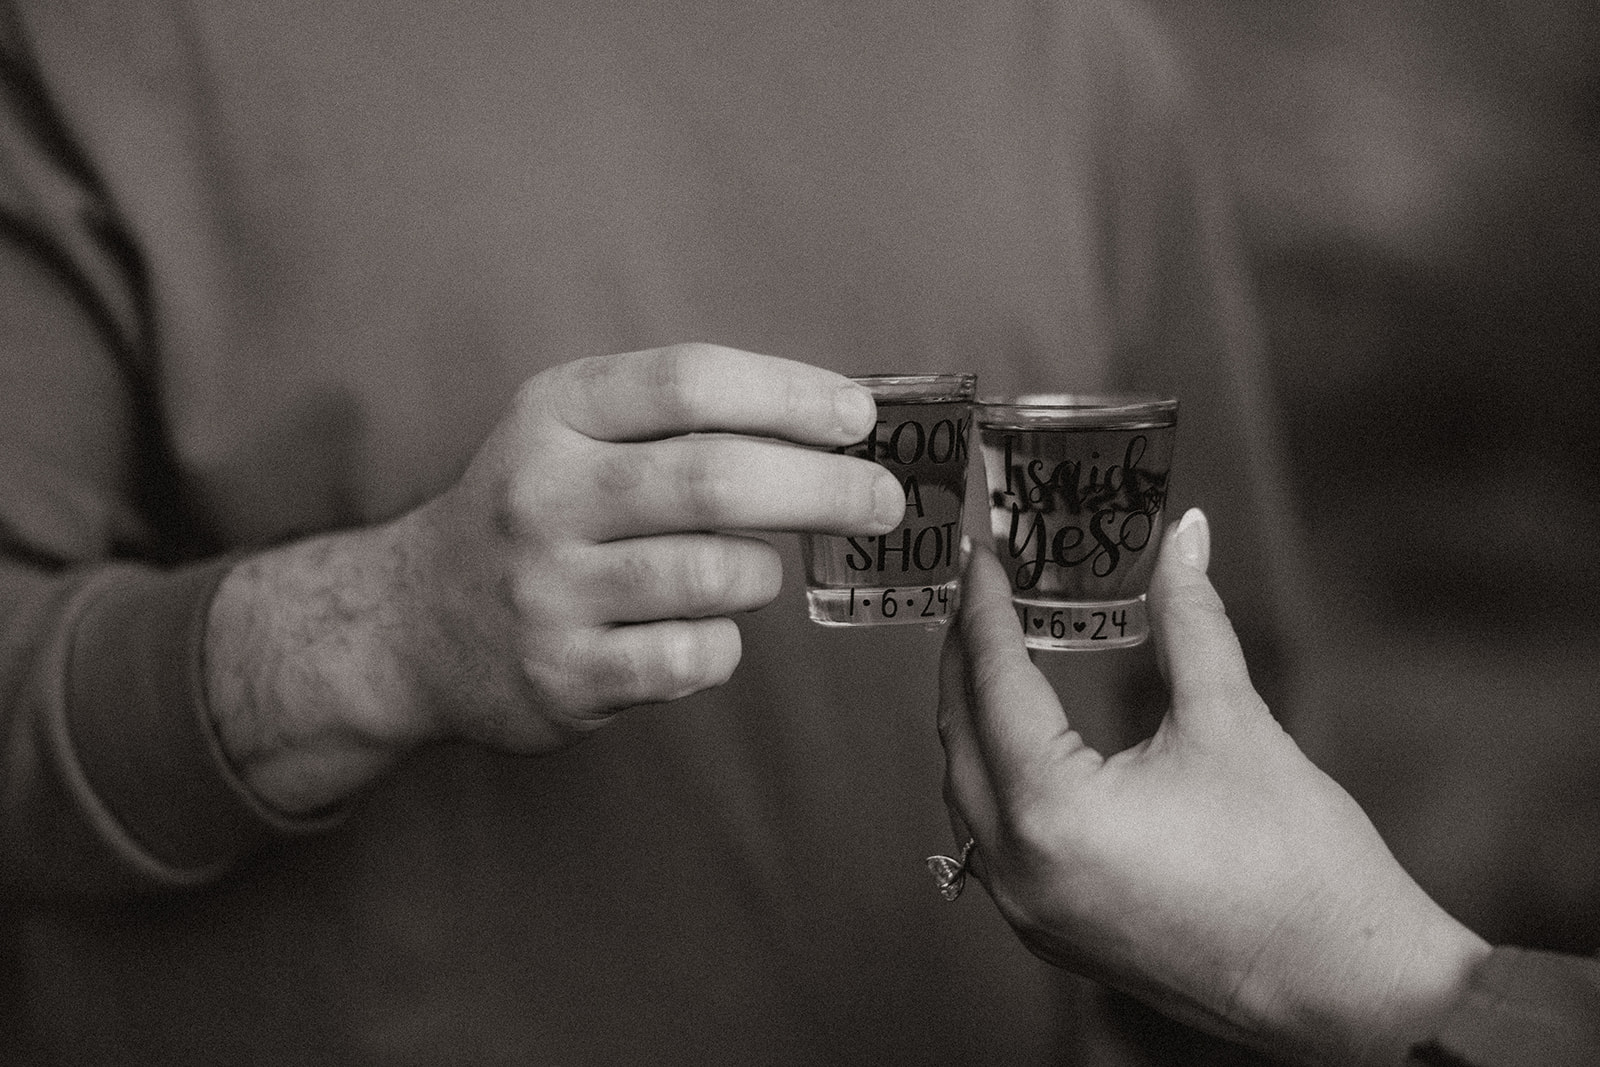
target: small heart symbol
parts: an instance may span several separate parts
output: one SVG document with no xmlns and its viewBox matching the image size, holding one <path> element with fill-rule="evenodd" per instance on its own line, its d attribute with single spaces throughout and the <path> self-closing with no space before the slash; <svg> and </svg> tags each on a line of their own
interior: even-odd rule
<svg viewBox="0 0 1600 1067">
<path fill-rule="evenodd" d="M 1035 629 L 1043 629 L 1043 622 L 1042 618 L 1033 620 L 1033 625 Z"/>
<path fill-rule="evenodd" d="M 1077 632 L 1081 632 L 1085 629 L 1086 623 L 1079 621 L 1073 623 L 1073 629 Z"/>
</svg>

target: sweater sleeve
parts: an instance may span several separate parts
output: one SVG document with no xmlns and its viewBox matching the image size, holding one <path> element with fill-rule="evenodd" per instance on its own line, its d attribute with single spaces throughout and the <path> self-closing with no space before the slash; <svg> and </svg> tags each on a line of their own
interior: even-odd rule
<svg viewBox="0 0 1600 1067">
<path fill-rule="evenodd" d="M 7 893 L 32 896 L 137 891 L 194 886 L 213 881 L 262 836 L 292 825 L 262 808 L 227 767 L 209 725 L 203 698 L 201 642 L 211 592 L 225 567 L 218 562 L 168 571 L 123 564 L 94 565 L 60 574 L 20 567 L 8 559 L 5 568 L 7 650 L 0 677 L 5 687 L 3 767 L 5 786 L 0 823 L 0 884 Z"/>
<path fill-rule="evenodd" d="M 1474 974 L 1469 989 L 1433 1038 L 1414 1050 L 1408 1063 L 1453 1067 L 1575 1067 L 1600 1063 L 1600 959 L 1505 947 L 1497 948 Z"/>
<path fill-rule="evenodd" d="M 0 6 L 0 893 L 38 895 L 182 887 L 212 880 L 256 840 L 288 825 L 260 807 L 223 761 L 204 706 L 202 647 L 206 610 L 226 564 L 209 556 L 200 526 L 178 514 L 149 383 L 149 336 L 137 253 L 52 104 L 49 88 L 32 63 L 16 15 Z"/>
</svg>

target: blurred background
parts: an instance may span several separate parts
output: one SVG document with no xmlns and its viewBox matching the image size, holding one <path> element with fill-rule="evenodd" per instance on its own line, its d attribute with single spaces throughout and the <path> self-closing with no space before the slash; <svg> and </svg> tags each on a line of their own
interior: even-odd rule
<svg viewBox="0 0 1600 1067">
<path fill-rule="evenodd" d="M 1400 858 L 1452 912 L 1492 940 L 1590 952 L 1600 945 L 1600 432 L 1600 7 L 1591 0 L 1299 0 L 1148 0 L 1183 47 L 1222 135 L 1266 322 L 1276 395 L 1323 612 L 1329 654 L 1313 680 L 1311 706 L 1295 731 L 1305 748 L 1364 803 Z"/>
</svg>

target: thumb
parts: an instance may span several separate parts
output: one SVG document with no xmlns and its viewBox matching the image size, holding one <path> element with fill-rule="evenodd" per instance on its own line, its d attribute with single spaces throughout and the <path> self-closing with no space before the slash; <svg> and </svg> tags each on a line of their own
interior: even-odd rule
<svg viewBox="0 0 1600 1067">
<path fill-rule="evenodd" d="M 1240 645 L 1220 598 L 1206 574 L 1210 553 L 1209 521 L 1199 509 L 1189 509 L 1163 541 L 1149 591 L 1149 610 L 1160 664 L 1171 691 L 1174 724 L 1191 727 L 1215 724 L 1220 717 L 1264 708 L 1250 680 Z"/>
</svg>

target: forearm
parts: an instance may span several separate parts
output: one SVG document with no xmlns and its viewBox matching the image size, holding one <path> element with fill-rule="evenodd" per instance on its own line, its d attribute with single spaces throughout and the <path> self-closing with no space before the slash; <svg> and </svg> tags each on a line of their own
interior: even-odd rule
<svg viewBox="0 0 1600 1067">
<path fill-rule="evenodd" d="M 406 562 L 400 523 L 325 536 L 283 546 L 242 560 L 223 578 L 210 608 L 205 641 L 205 676 L 208 710 L 223 752 L 242 780 L 268 806 L 287 815 L 299 815 L 337 806 L 428 738 L 424 706 L 404 648 L 419 622 L 405 607 Z"/>
</svg>

